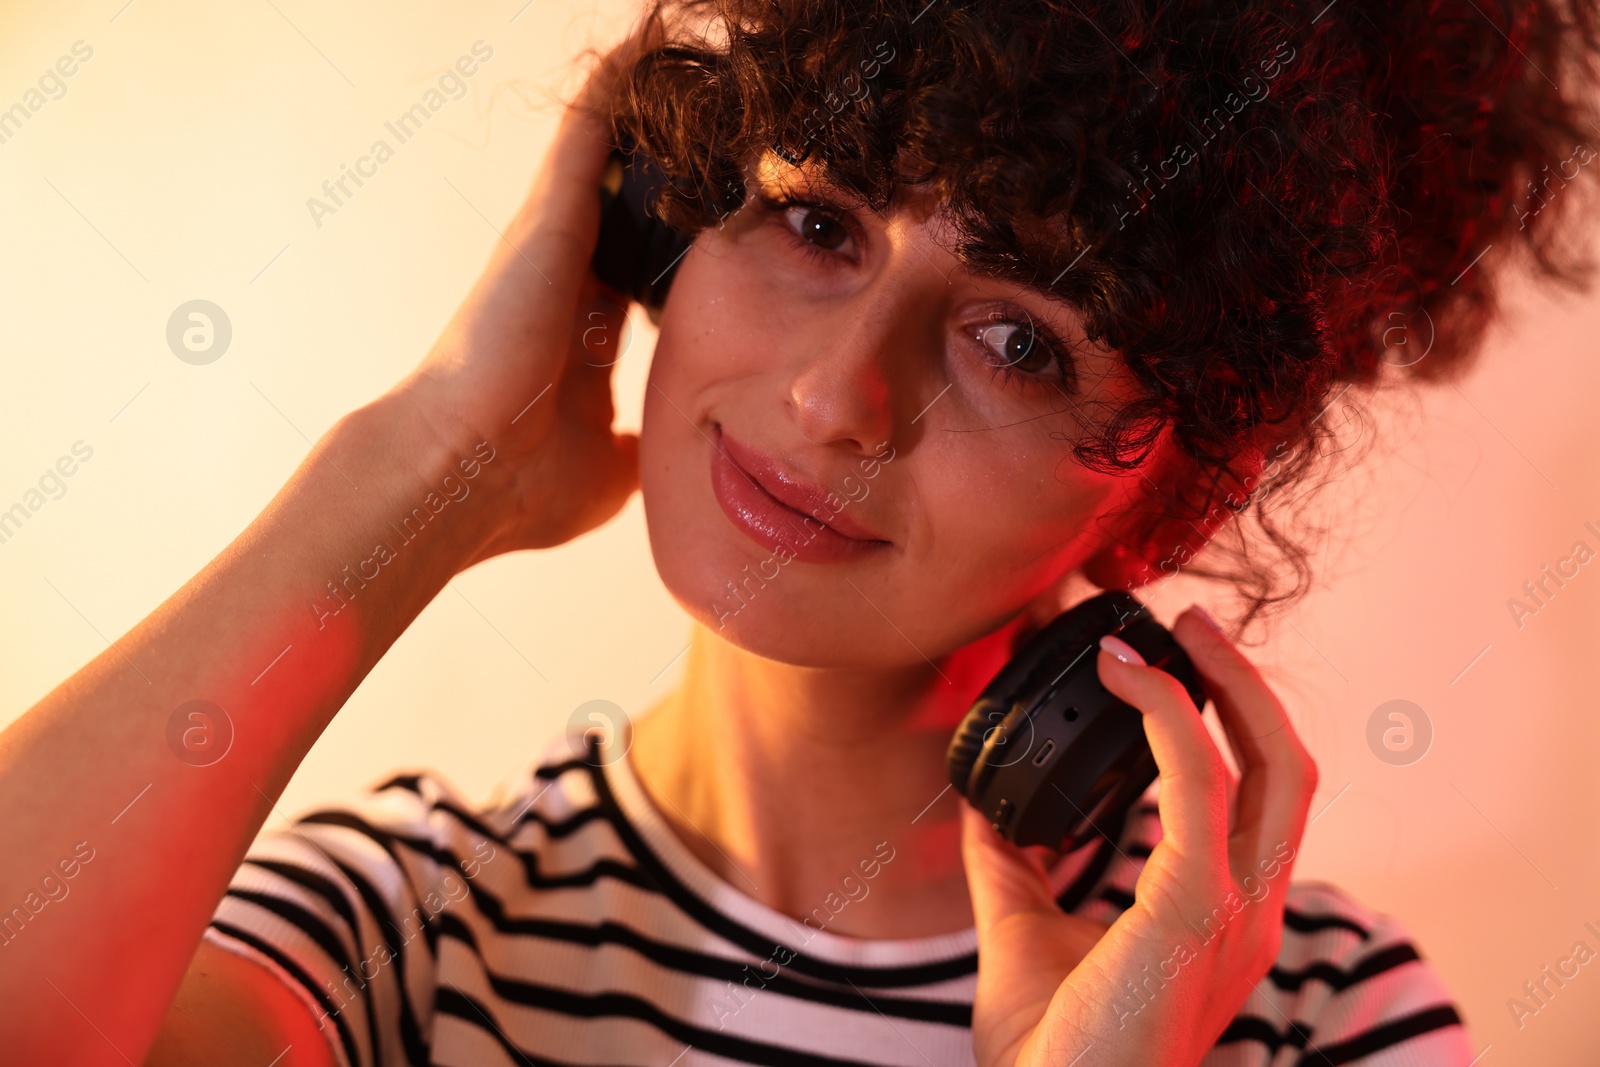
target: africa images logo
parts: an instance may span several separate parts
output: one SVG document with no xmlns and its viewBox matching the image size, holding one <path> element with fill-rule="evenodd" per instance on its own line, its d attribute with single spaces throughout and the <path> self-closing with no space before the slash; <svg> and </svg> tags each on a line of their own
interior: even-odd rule
<svg viewBox="0 0 1600 1067">
<path fill-rule="evenodd" d="M 371 144 L 367 153 L 357 158 L 353 166 L 341 163 L 339 175 L 324 182 L 322 188 L 323 197 L 313 196 L 307 199 L 307 207 L 317 228 L 322 228 L 326 216 L 337 214 L 366 182 L 377 175 L 381 166 L 395 157 L 397 148 L 414 138 L 431 118 L 449 103 L 464 98 L 468 91 L 467 80 L 495 55 L 493 47 L 480 40 L 473 43 L 469 54 L 464 54 L 422 94 L 422 98 L 383 126 L 396 142 L 392 146 L 387 138 L 380 137 Z"/>
</svg>

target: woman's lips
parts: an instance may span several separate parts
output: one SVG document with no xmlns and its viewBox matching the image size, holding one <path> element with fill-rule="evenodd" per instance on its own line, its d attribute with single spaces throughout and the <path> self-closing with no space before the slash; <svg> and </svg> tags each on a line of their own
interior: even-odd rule
<svg viewBox="0 0 1600 1067">
<path fill-rule="evenodd" d="M 723 436 L 720 425 L 712 424 L 711 480 L 715 497 L 729 519 L 755 541 L 771 552 L 783 544 L 797 559 L 808 562 L 837 562 L 856 559 L 889 546 L 890 542 L 879 538 L 846 536 L 834 527 L 845 524 L 842 512 L 825 523 L 783 503 L 763 486 L 770 485 L 794 499 L 826 497 L 782 475 L 767 458 Z M 865 532 L 859 524 L 851 524 L 852 532 Z M 833 508 L 818 507 L 823 514 L 829 514 Z"/>
</svg>

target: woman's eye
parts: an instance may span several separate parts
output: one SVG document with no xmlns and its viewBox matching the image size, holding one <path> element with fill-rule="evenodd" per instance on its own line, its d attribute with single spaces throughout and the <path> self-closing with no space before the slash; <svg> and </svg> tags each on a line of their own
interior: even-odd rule
<svg viewBox="0 0 1600 1067">
<path fill-rule="evenodd" d="M 849 231 L 839 219 L 824 209 L 808 205 L 796 205 L 788 209 L 788 214 L 797 224 L 795 228 L 800 236 L 808 242 L 830 249 L 835 249 L 850 237 Z"/>
<path fill-rule="evenodd" d="M 993 365 L 997 368 L 1014 369 L 1030 375 L 1036 375 L 1048 369 L 1057 361 L 1050 347 L 1029 323 L 996 322 L 979 330 L 979 339 L 988 351 Z"/>
</svg>

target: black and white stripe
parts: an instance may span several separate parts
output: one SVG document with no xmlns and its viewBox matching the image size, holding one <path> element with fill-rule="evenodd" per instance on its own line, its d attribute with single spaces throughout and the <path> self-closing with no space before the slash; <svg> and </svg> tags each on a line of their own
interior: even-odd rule
<svg viewBox="0 0 1600 1067">
<path fill-rule="evenodd" d="M 803 926 L 724 883 L 685 848 L 650 803 L 626 761 L 577 758 L 574 738 L 557 738 L 534 769 L 505 783 L 491 802 L 475 810 L 435 775 L 392 777 L 349 806 L 304 815 L 290 830 L 263 834 L 252 847 L 219 907 L 206 936 L 269 967 L 311 1006 L 343 1067 L 491 1065 L 883 1065 L 915 1067 L 973 1064 L 969 1021 L 978 958 L 973 930 L 913 940 L 870 941 Z M 1368 911 L 1328 884 L 1295 882 L 1290 888 L 1279 957 L 1207 1057 L 1205 1067 L 1359 1063 L 1371 1067 L 1469 1062 L 1466 1034 L 1444 988 L 1393 919 Z M 1062 859 L 1051 882 L 1063 907 L 1108 923 L 1133 902 L 1132 888 L 1161 831 L 1155 806 L 1147 801 L 1134 808 L 1120 832 Z"/>
</svg>

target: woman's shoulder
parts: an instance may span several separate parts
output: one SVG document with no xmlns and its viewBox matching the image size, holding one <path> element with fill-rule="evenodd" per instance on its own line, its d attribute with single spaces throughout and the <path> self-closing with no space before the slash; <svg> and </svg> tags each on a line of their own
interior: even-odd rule
<svg viewBox="0 0 1600 1067">
<path fill-rule="evenodd" d="M 505 842 L 515 836 L 524 847 L 536 847 L 541 839 L 559 838 L 600 813 L 591 757 L 576 747 L 575 734 L 553 737 L 533 758 L 494 784 L 485 800 L 473 801 L 444 773 L 431 767 L 399 768 L 347 798 L 298 817 L 296 823 L 346 825 L 359 831 L 363 826 L 409 844 L 430 842 L 434 848 L 446 848 L 468 838 Z"/>
<path fill-rule="evenodd" d="M 1361 1063 L 1364 1067 L 1421 1063 L 1463 1066 L 1472 1060 L 1468 1037 L 1450 993 L 1400 918 L 1371 906 L 1343 888 L 1321 879 L 1291 879 L 1285 888 L 1276 866 L 1261 871 L 1262 879 L 1243 879 L 1240 893 L 1195 923 L 1195 936 L 1207 941 L 1254 909 L 1282 902 L 1282 930 L 1277 957 L 1227 1028 L 1207 1064 L 1233 1063 L 1248 1048 L 1265 1044 L 1273 1057 L 1286 1045 L 1302 1050 L 1305 1062 Z M 1149 795 L 1133 808 L 1111 859 L 1091 891 L 1083 892 L 1075 910 L 1108 923 L 1133 903 L 1137 878 L 1161 835 L 1158 806 Z M 1278 853 L 1279 865 L 1293 858 Z"/>
<path fill-rule="evenodd" d="M 1328 932 L 1336 932 L 1329 942 L 1352 950 L 1407 936 L 1398 918 L 1367 905 L 1350 892 L 1328 881 L 1296 878 L 1291 880 L 1285 893 L 1285 927 L 1305 936 L 1314 936 Z"/>
<path fill-rule="evenodd" d="M 304 915 L 287 915 L 292 907 L 358 933 L 370 916 L 382 926 L 398 925 L 409 915 L 431 931 L 444 910 L 491 885 L 527 893 L 547 886 L 531 873 L 520 881 L 497 856 L 521 857 L 536 868 L 572 838 L 576 829 L 603 816 L 588 762 L 563 736 L 550 741 L 536 758 L 496 784 L 486 800 L 475 803 L 444 774 L 432 768 L 400 769 L 337 802 L 301 812 L 286 826 L 266 826 L 250 847 L 217 913 L 223 928 L 256 915 L 263 908 L 308 926 Z M 495 878 L 479 879 L 490 866 L 498 869 Z"/>
<path fill-rule="evenodd" d="M 288 826 L 264 827 L 235 873 L 205 936 L 227 951 L 251 958 L 274 973 L 304 1000 L 322 1025 L 331 1020 L 335 1053 L 348 1065 L 390 1061 L 394 1050 L 426 1047 L 435 1003 L 426 989 L 436 972 L 441 937 L 472 940 L 471 915 L 476 911 L 498 915 L 512 898 L 584 879 L 565 869 L 583 866 L 564 855 L 564 844 L 585 836 L 572 831 L 600 814 L 590 765 L 560 737 L 517 772 L 499 782 L 486 801 L 474 804 L 444 774 L 432 769 L 401 769 L 338 802 L 298 814 Z"/>
<path fill-rule="evenodd" d="M 1463 1020 L 1443 980 L 1421 952 L 1401 918 L 1366 905 L 1349 892 L 1324 880 L 1291 880 L 1284 899 L 1282 940 L 1276 961 L 1256 987 L 1230 1030 L 1268 1023 L 1279 1033 L 1284 1020 L 1291 1021 L 1285 1039 L 1300 1041 L 1302 1048 L 1335 1063 L 1466 1065 L 1473 1057 Z"/>
<path fill-rule="evenodd" d="M 1299 989 L 1314 981 L 1335 992 L 1382 990 L 1385 999 L 1394 1000 L 1393 994 L 1427 995 L 1435 1000 L 1449 1000 L 1442 983 L 1422 955 L 1405 923 L 1396 916 L 1369 906 L 1348 891 L 1327 881 L 1297 878 L 1287 886 L 1283 917 L 1284 935 L 1277 961 L 1268 976 L 1283 989 Z"/>
</svg>

